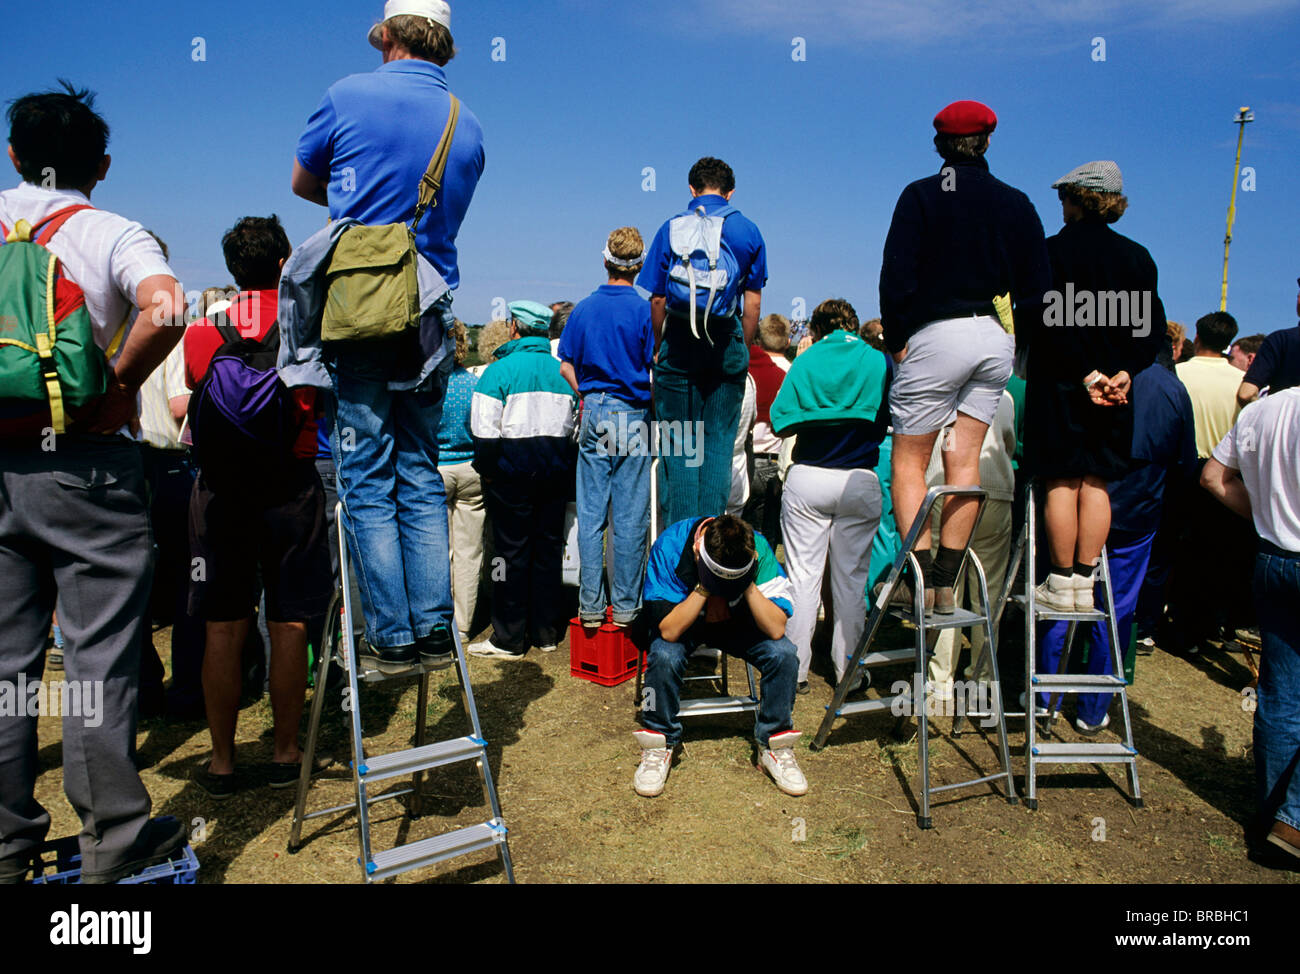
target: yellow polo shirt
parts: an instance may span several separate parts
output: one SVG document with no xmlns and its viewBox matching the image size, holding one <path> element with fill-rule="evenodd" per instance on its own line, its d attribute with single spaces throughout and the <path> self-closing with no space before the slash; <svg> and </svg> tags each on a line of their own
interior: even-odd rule
<svg viewBox="0 0 1300 974">
<path fill-rule="evenodd" d="M 1239 409 L 1235 395 L 1245 374 L 1221 356 L 1198 356 L 1176 365 L 1176 374 L 1188 390 L 1193 407 L 1196 446 L 1199 459 L 1208 459 L 1214 449 L 1234 425 Z"/>
</svg>

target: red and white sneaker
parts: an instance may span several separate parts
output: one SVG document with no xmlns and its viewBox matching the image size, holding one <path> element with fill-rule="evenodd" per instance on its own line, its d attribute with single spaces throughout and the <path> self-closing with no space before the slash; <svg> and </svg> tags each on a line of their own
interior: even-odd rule
<svg viewBox="0 0 1300 974">
<path fill-rule="evenodd" d="M 800 731 L 788 730 L 771 735 L 767 747 L 760 751 L 760 764 L 766 770 L 780 790 L 792 796 L 802 796 L 808 792 L 808 783 L 796 760 L 793 749 L 801 737 Z"/>
<path fill-rule="evenodd" d="M 641 760 L 634 777 L 634 789 L 638 795 L 646 797 L 655 797 L 663 792 L 670 768 L 672 757 L 672 750 L 667 744 L 664 734 L 647 730 L 634 731 L 634 737 L 642 750 Z"/>
</svg>

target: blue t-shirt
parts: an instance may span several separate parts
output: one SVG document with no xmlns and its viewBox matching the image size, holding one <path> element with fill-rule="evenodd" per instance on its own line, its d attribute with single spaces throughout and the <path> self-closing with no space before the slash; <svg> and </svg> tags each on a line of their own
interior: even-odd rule
<svg viewBox="0 0 1300 974">
<path fill-rule="evenodd" d="M 558 346 L 558 358 L 573 365 L 581 394 L 604 392 L 637 407 L 648 408 L 651 401 L 650 369 L 653 363 L 654 343 L 649 304 L 630 286 L 605 284 L 578 304 L 568 318 Z"/>
<path fill-rule="evenodd" d="M 350 217 L 372 226 L 411 221 L 415 213 L 420 184 L 450 114 L 450 97 L 443 68 L 428 61 L 405 59 L 386 63 L 371 73 L 348 76 L 333 85 L 309 120 L 297 146 L 297 162 L 328 185 L 330 219 Z M 484 167 L 483 133 L 477 118 L 462 104 L 437 204 L 424 213 L 416 235 L 417 246 L 452 289 L 459 285 L 455 240 Z"/>
<path fill-rule="evenodd" d="M 740 279 L 739 293 L 762 290 L 768 278 L 765 243 L 756 225 L 738 211 L 727 218 L 723 226 L 722 236 L 737 259 Z M 669 243 L 669 220 L 658 231 L 647 252 L 645 262 L 636 284 L 654 295 L 667 294 L 667 282 L 672 260 L 672 252 Z M 723 196 L 716 194 L 705 194 L 692 199 L 686 209 L 691 210 L 702 205 L 707 215 L 729 204 Z"/>
<path fill-rule="evenodd" d="M 474 458 L 474 446 L 471 431 L 471 404 L 478 377 L 461 366 L 456 366 L 449 376 L 437 438 L 439 466 L 468 462 Z"/>
<path fill-rule="evenodd" d="M 1198 470 L 1195 443 L 1195 425 L 1191 399 L 1184 384 L 1171 372 L 1157 362 L 1132 377 L 1131 397 L 1135 407 L 1130 471 L 1124 478 L 1109 484 L 1112 535 L 1134 537 L 1154 532 L 1160 524 L 1163 504 L 1167 488 L 1190 487 Z"/>
</svg>

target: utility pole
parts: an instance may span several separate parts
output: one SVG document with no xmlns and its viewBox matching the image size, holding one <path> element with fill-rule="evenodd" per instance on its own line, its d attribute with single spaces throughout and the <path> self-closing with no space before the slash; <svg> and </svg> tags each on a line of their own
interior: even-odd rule
<svg viewBox="0 0 1300 974">
<path fill-rule="evenodd" d="M 1227 228 L 1224 243 L 1224 257 L 1222 278 L 1220 311 L 1226 311 L 1227 307 L 1229 250 L 1232 237 L 1232 230 L 1235 219 L 1235 200 L 1240 170 L 1240 163 L 1245 124 L 1254 121 L 1254 113 L 1246 106 L 1242 106 L 1233 120 L 1239 127 L 1233 183 L 1227 217 Z"/>
</svg>

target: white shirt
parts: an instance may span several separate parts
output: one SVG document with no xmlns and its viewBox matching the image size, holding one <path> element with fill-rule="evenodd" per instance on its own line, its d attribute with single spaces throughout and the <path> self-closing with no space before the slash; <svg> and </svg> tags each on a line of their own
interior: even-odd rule
<svg viewBox="0 0 1300 974">
<path fill-rule="evenodd" d="M 1213 451 L 1213 457 L 1225 466 L 1239 471 L 1250 500 L 1254 525 L 1260 537 L 1289 552 L 1300 552 L 1300 388 L 1289 388 L 1249 405 L 1242 410 L 1236 423 Z"/>
<path fill-rule="evenodd" d="M 97 209 L 75 213 L 51 239 L 47 249 L 61 259 L 68 275 L 84 291 L 87 309 L 94 327 L 95 340 L 101 349 L 107 350 L 119 328 L 134 309 L 138 287 L 147 278 L 157 275 L 175 276 L 166 261 L 158 244 L 140 224 L 113 213 Z M 0 192 L 0 221 L 11 231 L 17 220 L 23 219 L 34 225 L 47 216 L 70 205 L 89 205 L 88 197 L 76 190 L 48 189 L 24 182 L 14 189 Z"/>
<path fill-rule="evenodd" d="M 752 377 L 746 374 L 746 382 L 736 437 L 734 441 L 731 486 L 726 513 L 739 515 L 749 499 L 749 485 L 747 463 L 746 444 L 755 421 L 756 409 L 756 387 Z"/>
<path fill-rule="evenodd" d="M 181 425 L 171 414 L 170 399 L 191 394 L 185 379 L 183 343 L 178 343 L 162 364 L 157 367 L 141 388 L 140 401 L 140 415 L 141 431 L 144 441 L 159 449 L 174 450 L 182 448 Z"/>
</svg>

